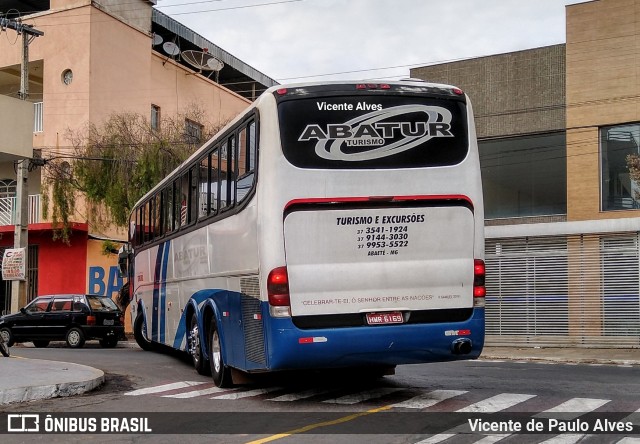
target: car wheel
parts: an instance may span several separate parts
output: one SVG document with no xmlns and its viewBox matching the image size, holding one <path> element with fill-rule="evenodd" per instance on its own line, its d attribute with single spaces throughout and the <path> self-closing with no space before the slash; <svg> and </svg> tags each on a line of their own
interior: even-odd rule
<svg viewBox="0 0 640 444">
<path fill-rule="evenodd" d="M 85 340 L 84 334 L 81 329 L 77 327 L 72 327 L 74 328 L 69 329 L 66 336 L 66 341 L 67 345 L 71 348 L 80 348 L 84 346 Z"/>
<path fill-rule="evenodd" d="M 48 346 L 50 342 L 51 341 L 45 340 L 34 340 L 33 343 L 36 348 L 44 348 Z"/>
<path fill-rule="evenodd" d="M 118 338 L 114 337 L 109 337 L 111 338 L 106 338 L 99 340 L 100 345 L 104 348 L 115 348 L 118 342 Z"/>
<path fill-rule="evenodd" d="M 2 337 L 6 345 L 9 347 L 13 346 L 15 342 L 13 335 L 11 331 L 8 327 L 3 327 L 5 328 L 0 329 L 0 335 L 2 335 Z"/>
<path fill-rule="evenodd" d="M 215 317 L 211 318 L 209 332 L 209 360 L 212 377 L 215 384 L 221 388 L 227 388 L 233 386 L 231 375 L 231 369 L 225 365 L 222 353 L 220 337 Z"/>
<path fill-rule="evenodd" d="M 146 338 L 145 334 L 143 333 L 144 321 L 143 315 L 139 314 L 136 318 L 134 325 L 134 337 L 137 343 L 143 350 L 148 351 L 152 350 L 153 346 L 152 342 Z"/>
<path fill-rule="evenodd" d="M 190 326 L 187 337 L 188 351 L 191 356 L 193 364 L 198 374 L 205 375 L 210 375 L 210 369 L 205 361 L 200 339 L 200 334 L 196 314 L 191 315 Z"/>
</svg>

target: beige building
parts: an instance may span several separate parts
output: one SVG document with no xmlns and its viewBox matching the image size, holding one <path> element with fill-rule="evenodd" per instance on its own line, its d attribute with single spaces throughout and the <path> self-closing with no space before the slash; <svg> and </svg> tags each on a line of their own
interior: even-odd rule
<svg viewBox="0 0 640 444">
<path fill-rule="evenodd" d="M 476 113 L 485 199 L 487 281 L 487 340 L 489 344 L 558 345 L 623 347 L 640 347 L 640 186 L 630 179 L 627 156 L 640 154 L 640 49 L 639 0 L 597 0 L 566 7 L 567 39 L 566 44 L 413 69 L 410 76 L 458 85 L 470 95 Z"/>
<path fill-rule="evenodd" d="M 152 125 L 157 125 L 163 117 L 181 115 L 193 108 L 202 110 L 207 122 L 185 121 L 185 132 L 195 136 L 205 123 L 214 126 L 227 122 L 243 110 L 260 91 L 275 84 L 273 80 L 239 60 L 178 22 L 154 9 L 155 0 L 9 0 L 0 4 L 0 17 L 14 22 L 18 15 L 2 14 L 8 11 L 20 11 L 21 24 L 31 26 L 45 34 L 32 39 L 28 46 L 29 76 L 27 102 L 19 100 L 22 53 L 22 39 L 12 27 L 0 31 L 0 129 L 3 135 L 0 145 L 0 232 L 7 233 L 0 241 L 0 250 L 13 245 L 12 231 L 14 222 L 16 182 L 14 161 L 39 156 L 46 159 L 74 156 L 69 132 L 83 130 L 89 123 L 100 124 L 113 113 L 131 112 L 147 116 Z M 57 292 L 84 292 L 113 293 L 121 283 L 114 274 L 115 255 L 106 262 L 98 246 L 105 239 L 126 239 L 124 230 L 98 229 L 83 206 L 77 204 L 72 248 L 50 240 L 51 224 L 43 220 L 39 205 L 41 195 L 47 191 L 41 188 L 41 174 L 46 176 L 46 168 L 33 167 L 29 175 L 30 215 L 30 297 Z M 9 308 L 7 282 L 0 283 L 0 312 Z"/>
</svg>

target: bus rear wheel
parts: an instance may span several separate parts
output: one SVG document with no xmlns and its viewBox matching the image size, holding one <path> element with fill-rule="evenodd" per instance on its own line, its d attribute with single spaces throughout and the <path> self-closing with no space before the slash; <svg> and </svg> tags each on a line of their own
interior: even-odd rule
<svg viewBox="0 0 640 444">
<path fill-rule="evenodd" d="M 147 351 L 151 351 L 153 345 L 150 340 L 147 339 L 143 331 L 144 325 L 144 319 L 143 315 L 139 314 L 136 318 L 134 325 L 134 337 L 137 343 L 143 350 Z"/>
<path fill-rule="evenodd" d="M 216 385 L 221 388 L 228 388 L 233 386 L 230 368 L 225 365 L 222 354 L 221 341 L 215 317 L 211 318 L 209 330 L 209 358 L 210 368 L 213 380 Z"/>
<path fill-rule="evenodd" d="M 187 338 L 188 344 L 188 351 L 191 356 L 194 367 L 199 374 L 204 375 L 210 375 L 210 368 L 205 361 L 202 349 L 198 324 L 197 316 L 194 312 L 191 317 L 189 330 Z"/>
</svg>

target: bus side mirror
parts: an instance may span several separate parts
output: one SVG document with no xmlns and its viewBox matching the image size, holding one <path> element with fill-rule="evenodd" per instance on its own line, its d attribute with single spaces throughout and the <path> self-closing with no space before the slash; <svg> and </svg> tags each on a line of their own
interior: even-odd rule
<svg viewBox="0 0 640 444">
<path fill-rule="evenodd" d="M 119 277 L 123 278 L 128 277 L 128 265 L 129 253 L 125 251 L 123 251 L 118 254 L 118 265 Z"/>
</svg>

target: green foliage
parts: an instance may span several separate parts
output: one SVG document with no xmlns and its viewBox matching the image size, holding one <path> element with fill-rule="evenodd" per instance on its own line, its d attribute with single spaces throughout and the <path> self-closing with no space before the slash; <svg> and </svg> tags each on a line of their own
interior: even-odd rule
<svg viewBox="0 0 640 444">
<path fill-rule="evenodd" d="M 45 202 L 45 215 L 51 208 L 54 225 L 59 228 L 62 239 L 68 241 L 69 227 L 76 209 L 74 203 L 83 195 L 92 207 L 104 210 L 104 224 L 114 224 L 121 227 L 126 227 L 130 211 L 139 199 L 190 155 L 219 128 L 208 124 L 203 125 L 201 141 L 195 143 L 185 135 L 185 121 L 204 122 L 203 113 L 196 106 L 191 111 L 173 118 L 163 118 L 159 130 L 153 130 L 148 120 L 139 114 L 129 113 L 112 114 L 101 126 L 90 124 L 84 131 L 74 132 L 69 131 L 67 135 L 74 147 L 74 155 L 67 159 L 60 158 L 47 161 L 47 180 L 51 194 Z M 96 213 L 88 217 L 94 224 L 98 223 Z"/>
<path fill-rule="evenodd" d="M 118 253 L 120 246 L 121 245 L 117 243 L 110 240 L 105 240 L 102 244 L 102 254 L 106 256 L 107 256 Z"/>
</svg>

